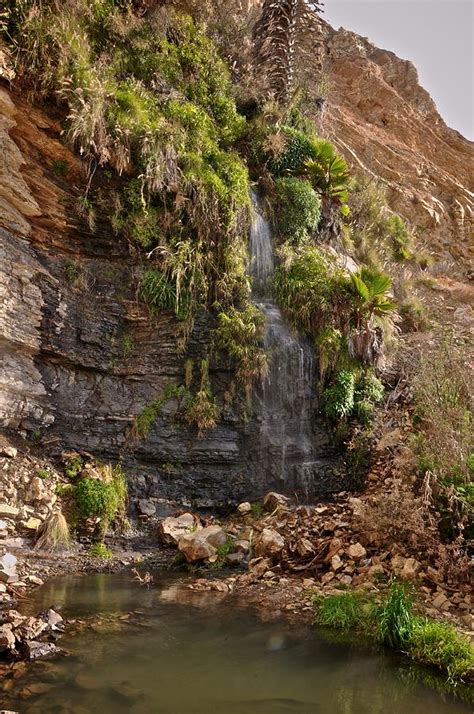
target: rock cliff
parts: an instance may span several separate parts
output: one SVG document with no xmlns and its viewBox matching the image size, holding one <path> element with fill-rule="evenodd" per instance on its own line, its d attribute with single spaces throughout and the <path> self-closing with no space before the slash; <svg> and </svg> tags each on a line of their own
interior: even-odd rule
<svg viewBox="0 0 474 714">
<path fill-rule="evenodd" d="M 458 261 L 457 267 L 462 271 L 473 257 L 474 233 L 474 144 L 446 125 L 429 94 L 420 86 L 416 67 L 410 62 L 399 58 L 393 53 L 376 47 L 366 39 L 342 28 L 337 31 L 325 24 L 326 73 L 329 84 L 328 98 L 322 119 L 324 133 L 337 145 L 353 167 L 381 179 L 387 187 L 390 207 L 410 221 L 417 231 L 419 242 L 443 261 Z"/>
<path fill-rule="evenodd" d="M 0 87 L 0 231 L 2 256 L 0 274 L 1 305 L 0 310 L 2 364 L 0 418 L 3 427 L 42 435 L 46 443 L 62 448 L 88 451 L 100 459 L 123 460 L 131 477 L 131 493 L 142 498 L 173 499 L 199 507 L 222 505 L 261 494 L 272 487 L 298 492 L 297 480 L 281 484 L 270 459 L 264 464 L 258 450 L 259 411 L 246 422 L 236 406 L 226 406 L 222 395 L 228 391 L 233 372 L 225 362 L 212 366 L 211 380 L 224 412 L 218 427 L 202 438 L 176 417 L 176 402 L 168 401 L 147 440 L 136 442 L 129 433 L 137 415 L 168 386 L 184 382 L 184 357 L 180 349 L 182 330 L 172 314 L 151 315 L 136 295 L 137 277 L 141 270 L 140 260 L 112 231 L 105 212 L 98 209 L 93 227 L 77 210 L 78 199 L 84 195 L 85 179 L 81 162 L 60 140 L 60 123 L 54 119 L 54 108 L 38 110 L 5 87 Z M 323 421 L 315 419 L 314 436 L 321 465 L 313 488 L 320 494 L 342 489 L 348 484 L 341 474 L 340 458 Z M 211 316 L 201 315 L 196 322 L 185 353 L 197 363 L 203 358 L 213 324 Z"/>
</svg>

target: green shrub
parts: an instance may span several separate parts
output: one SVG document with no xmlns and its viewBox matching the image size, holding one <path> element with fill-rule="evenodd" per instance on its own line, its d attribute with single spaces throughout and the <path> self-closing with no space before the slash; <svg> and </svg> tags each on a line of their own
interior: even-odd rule
<svg viewBox="0 0 474 714">
<path fill-rule="evenodd" d="M 281 148 L 277 154 L 270 158 L 268 164 L 271 171 L 275 176 L 289 175 L 298 176 L 303 175 L 307 160 L 315 157 L 316 153 L 316 147 L 315 140 L 303 132 L 294 128 L 286 126 L 281 129 L 278 136 L 281 140 Z"/>
<path fill-rule="evenodd" d="M 387 220 L 387 230 L 391 246 L 393 259 L 397 261 L 408 260 L 413 256 L 411 248 L 412 238 L 405 221 L 398 214 L 392 214 Z"/>
<path fill-rule="evenodd" d="M 75 504 L 79 518 L 85 519 L 94 517 L 99 518 L 101 523 L 100 534 L 103 538 L 109 525 L 120 516 L 124 515 L 127 493 L 126 478 L 120 466 L 113 467 L 109 465 L 100 469 L 102 478 L 85 478 L 80 480 L 75 487 L 73 492 Z"/>
<path fill-rule="evenodd" d="M 248 302 L 242 309 L 231 307 L 228 311 L 218 313 L 218 326 L 213 335 L 214 344 L 216 348 L 227 353 L 236 366 L 236 375 L 241 384 L 249 389 L 253 381 L 265 375 L 267 368 L 267 356 L 261 345 L 264 335 L 265 317 L 259 308 Z"/>
<path fill-rule="evenodd" d="M 368 425 L 372 422 L 374 414 L 374 406 L 382 401 L 384 397 L 384 387 L 381 381 L 375 375 L 372 370 L 366 368 L 361 374 L 357 380 L 355 385 L 354 398 L 354 413 L 362 424 Z"/>
<path fill-rule="evenodd" d="M 461 679 L 469 672 L 474 669 L 474 648 L 468 637 L 460 634 L 449 624 L 425 618 L 416 617 L 413 621 L 410 635 L 407 642 L 408 652 L 413 659 L 439 668 L 446 671 L 452 680 Z"/>
<path fill-rule="evenodd" d="M 282 237 L 289 239 L 293 243 L 298 244 L 307 240 L 316 230 L 321 214 L 321 204 L 318 196 L 311 186 L 309 182 L 292 177 L 278 178 L 275 183 L 275 193 L 272 197 L 274 204 L 274 212 L 277 228 Z"/>
<path fill-rule="evenodd" d="M 101 559 L 110 559 L 113 555 L 112 551 L 103 543 L 99 542 L 100 543 L 95 543 L 90 546 L 88 553 L 90 556 L 95 557 Z"/>
<path fill-rule="evenodd" d="M 374 617 L 376 625 L 376 637 L 383 643 L 395 649 L 399 649 L 406 645 L 409 640 L 413 630 L 413 594 L 408 586 L 397 582 L 393 582 L 390 587 L 388 595 L 374 611 Z"/>
<path fill-rule="evenodd" d="M 347 370 L 343 370 L 337 374 L 331 386 L 325 389 L 324 394 L 324 409 L 326 416 L 335 421 L 341 420 L 350 416 L 354 407 L 355 381 L 355 376 L 353 372 Z"/>
<path fill-rule="evenodd" d="M 344 158 L 338 153 L 334 145 L 328 141 L 323 139 L 317 139 L 314 144 L 314 149 L 313 156 L 306 162 L 305 173 L 315 189 L 326 196 L 341 207 L 341 211 L 343 215 L 349 215 L 349 208 L 347 204 L 349 197 L 349 188 L 350 174 L 348 165 Z"/>
<path fill-rule="evenodd" d="M 190 293 L 186 289 L 182 290 L 178 296 L 176 289 L 176 285 L 169 281 L 164 274 L 156 270 L 148 270 L 143 274 L 141 285 L 142 294 L 147 303 L 157 310 L 170 310 L 174 311 L 178 319 L 185 319 L 189 316 L 190 304 Z"/>
<path fill-rule="evenodd" d="M 80 456 L 76 456 L 67 460 L 64 469 L 65 474 L 68 479 L 74 480 L 80 473 L 82 469 L 83 465 L 82 460 Z"/>
<path fill-rule="evenodd" d="M 44 468 L 45 469 L 41 468 L 36 471 L 37 478 L 38 477 L 42 479 L 46 479 L 50 478 L 51 475 L 48 469 Z"/>
</svg>

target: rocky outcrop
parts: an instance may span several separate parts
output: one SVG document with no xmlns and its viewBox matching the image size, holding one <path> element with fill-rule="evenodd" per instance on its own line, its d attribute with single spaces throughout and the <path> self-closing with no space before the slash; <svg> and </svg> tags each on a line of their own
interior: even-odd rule
<svg viewBox="0 0 474 714">
<path fill-rule="evenodd" d="M 131 254 L 128 244 L 115 235 L 106 216 L 110 201 L 101 208 L 98 193 L 102 180 L 97 171 L 91 190 L 96 213 L 84 216 L 77 208 L 86 186 L 82 163 L 61 141 L 61 127 L 52 107 L 46 112 L 28 104 L 4 86 L 0 88 L 1 138 L 0 240 L 2 256 L 0 272 L 0 314 L 2 361 L 0 421 L 4 427 L 43 437 L 60 453 L 63 448 L 91 453 L 103 460 L 122 460 L 130 477 L 131 494 L 152 509 L 165 498 L 199 508 L 222 506 L 247 498 L 256 498 L 272 487 L 292 492 L 298 489 L 297 481 L 280 482 L 270 460 L 263 463 L 256 438 L 258 415 L 246 423 L 237 407 L 223 401 L 233 373 L 224 361 L 211 367 L 211 381 L 223 410 L 219 426 L 202 438 L 178 418 L 174 400 L 165 404 L 147 440 L 138 441 L 131 436 L 132 425 L 145 406 L 161 395 L 168 385 L 183 383 L 185 355 L 198 364 L 205 353 L 213 323 L 209 315 L 198 316 L 186 348 L 186 355 L 181 354 L 182 330 L 172 314 L 151 315 L 136 293 L 142 268 L 140 255 Z M 321 466 L 313 485 L 321 495 L 347 486 L 341 462 L 323 421 L 315 420 L 314 435 Z"/>
<path fill-rule="evenodd" d="M 466 266 L 473 257 L 474 233 L 474 144 L 446 125 L 429 94 L 420 86 L 416 68 L 411 62 L 400 59 L 393 53 L 376 47 L 365 38 L 342 28 L 336 31 L 326 24 L 326 66 L 330 91 L 322 119 L 323 131 L 339 148 L 354 168 L 382 179 L 388 190 L 388 198 L 391 208 L 409 220 L 416 229 L 420 243 L 442 260 L 458 262 L 458 267 Z"/>
</svg>

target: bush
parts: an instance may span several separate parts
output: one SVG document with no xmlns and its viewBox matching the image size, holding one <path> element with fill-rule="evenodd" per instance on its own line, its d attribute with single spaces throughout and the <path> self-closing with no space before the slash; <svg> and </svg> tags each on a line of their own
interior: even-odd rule
<svg viewBox="0 0 474 714">
<path fill-rule="evenodd" d="M 74 488 L 74 501 L 79 517 L 83 519 L 94 517 L 100 519 L 101 525 L 100 534 L 103 538 L 108 527 L 118 516 L 124 513 L 127 495 L 127 488 L 125 476 L 120 467 L 104 466 L 101 470 L 102 479 L 88 477 L 80 480 Z"/>
<path fill-rule="evenodd" d="M 391 244 L 392 254 L 392 258 L 397 261 L 408 260 L 413 256 L 411 248 L 412 238 L 405 221 L 398 214 L 392 214 L 387 220 L 387 229 L 389 241 Z"/>
<path fill-rule="evenodd" d="M 327 417 L 335 421 L 339 421 L 350 416 L 354 407 L 355 381 L 355 374 L 347 370 L 343 370 L 337 374 L 332 385 L 324 390 L 324 410 Z"/>
<path fill-rule="evenodd" d="M 275 193 L 272 197 L 274 204 L 274 213 L 277 227 L 279 234 L 294 244 L 299 244 L 307 240 L 316 230 L 321 214 L 321 204 L 318 196 L 311 186 L 309 182 L 291 177 L 277 179 L 275 183 Z"/>
<path fill-rule="evenodd" d="M 300 176 L 304 173 L 306 162 L 310 159 L 315 157 L 316 153 L 316 147 L 315 140 L 303 132 L 294 128 L 286 126 L 277 135 L 281 142 L 273 142 L 273 146 L 278 146 L 278 150 L 274 150 L 274 155 L 269 159 L 268 164 L 271 172 L 276 176 L 289 175 Z"/>
<path fill-rule="evenodd" d="M 363 628 L 368 615 L 364 608 L 365 599 L 362 594 L 354 591 L 337 594 L 313 599 L 316 610 L 316 622 L 321 625 L 343 629 L 352 629 Z"/>
<path fill-rule="evenodd" d="M 176 285 L 169 281 L 167 277 L 159 271 L 155 270 L 148 270 L 143 274 L 141 285 L 142 294 L 147 303 L 157 310 L 172 310 L 180 320 L 186 319 L 189 315 L 191 298 L 188 290 L 184 289 L 178 294 L 176 289 Z"/>
<path fill-rule="evenodd" d="M 88 554 L 93 557 L 101 559 L 110 559 L 113 555 L 112 551 L 103 543 L 93 543 L 89 549 Z"/>
<path fill-rule="evenodd" d="M 254 380 L 261 378 L 267 373 L 267 357 L 265 351 L 261 345 L 264 334 L 265 318 L 260 309 L 249 302 L 240 310 L 234 307 L 217 315 L 219 324 L 213 335 L 213 341 L 216 348 L 227 353 L 236 366 L 236 375 L 239 382 L 249 390 Z"/>
</svg>

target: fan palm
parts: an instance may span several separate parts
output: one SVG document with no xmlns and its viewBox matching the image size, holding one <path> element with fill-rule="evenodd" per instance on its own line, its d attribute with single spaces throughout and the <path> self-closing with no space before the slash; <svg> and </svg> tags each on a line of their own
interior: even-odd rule
<svg viewBox="0 0 474 714">
<path fill-rule="evenodd" d="M 318 139 L 315 143 L 315 154 L 313 158 L 307 161 L 306 166 L 307 175 L 313 185 L 314 188 L 334 199 L 343 206 L 347 203 L 348 197 L 348 185 L 350 178 L 350 174 L 348 165 L 344 158 L 338 154 L 333 144 L 328 141 Z"/>
</svg>

